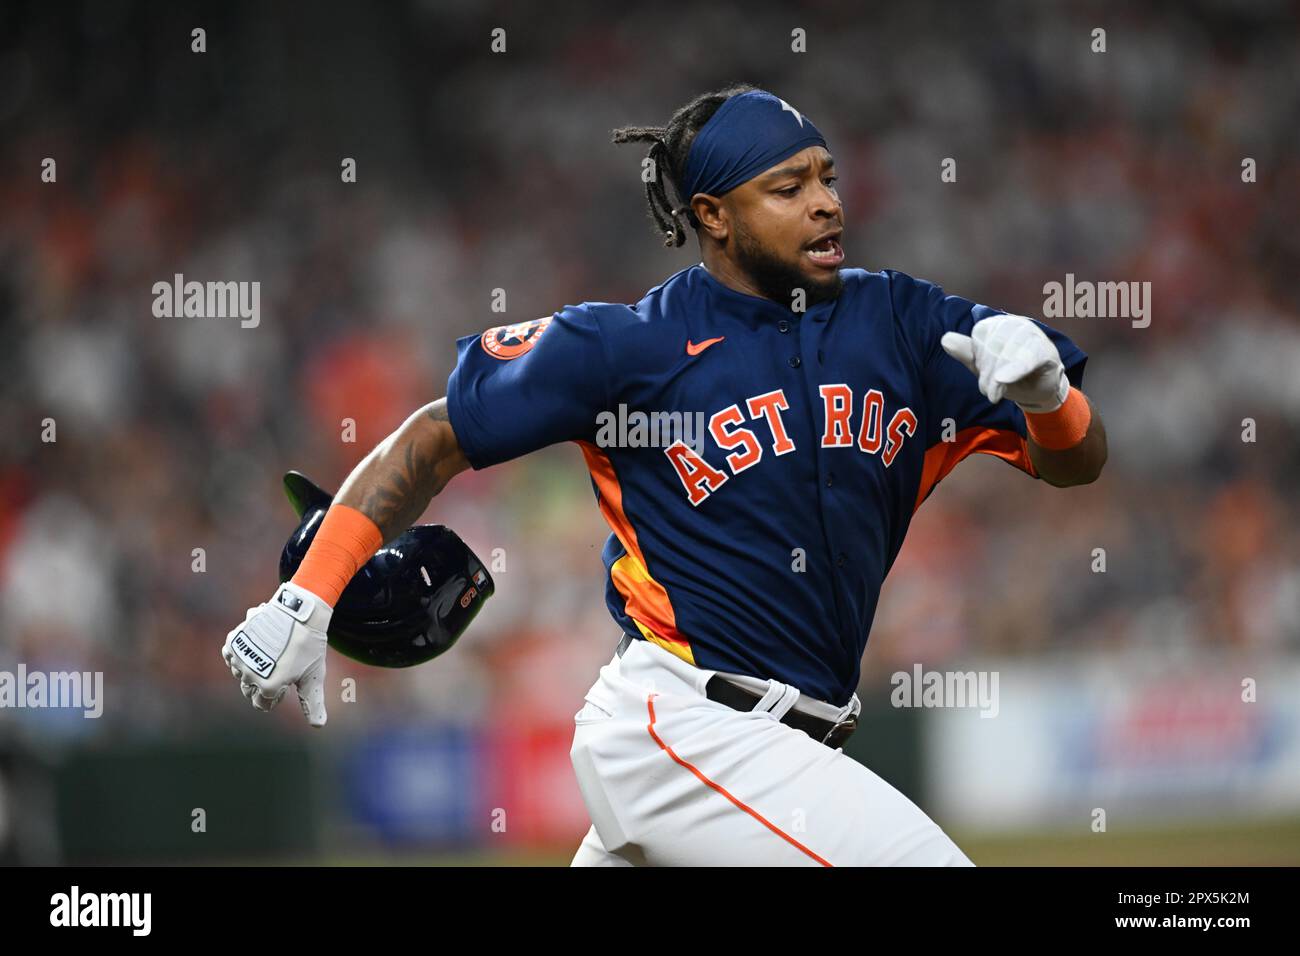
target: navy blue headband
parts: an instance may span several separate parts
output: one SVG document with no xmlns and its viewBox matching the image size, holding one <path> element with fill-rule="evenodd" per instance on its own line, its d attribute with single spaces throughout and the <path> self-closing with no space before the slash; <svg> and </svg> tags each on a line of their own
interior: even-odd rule
<svg viewBox="0 0 1300 956">
<path fill-rule="evenodd" d="M 720 196 L 791 155 L 813 145 L 827 146 L 823 136 L 808 118 L 802 115 L 783 100 L 766 91 L 756 90 L 733 96 L 726 100 L 697 134 L 690 148 L 681 186 L 683 201 L 688 204 L 695 193 Z"/>
</svg>

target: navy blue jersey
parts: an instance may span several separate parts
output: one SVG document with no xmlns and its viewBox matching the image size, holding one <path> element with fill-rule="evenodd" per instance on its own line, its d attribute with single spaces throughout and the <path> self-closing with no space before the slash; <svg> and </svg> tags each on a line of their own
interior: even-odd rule
<svg viewBox="0 0 1300 956">
<path fill-rule="evenodd" d="M 840 297 L 797 314 L 781 304 L 727 288 L 698 264 L 673 275 L 634 305 L 583 302 L 546 317 L 461 338 L 447 393 L 450 422 L 469 463 L 478 470 L 557 442 L 576 441 L 584 454 L 601 512 L 612 530 L 604 550 L 608 609 L 621 627 L 701 667 L 781 680 L 816 698 L 843 706 L 855 689 L 880 590 L 917 508 L 959 461 L 975 452 L 999 456 L 1032 476 L 1023 411 L 1007 399 L 993 405 L 978 390 L 977 378 L 939 346 L 946 330 L 969 334 L 976 320 L 1000 313 L 893 270 L 844 269 Z M 1039 323 L 1058 348 L 1072 385 L 1080 387 L 1086 355 L 1064 335 Z M 660 427 L 637 428 L 649 418 Z"/>
</svg>

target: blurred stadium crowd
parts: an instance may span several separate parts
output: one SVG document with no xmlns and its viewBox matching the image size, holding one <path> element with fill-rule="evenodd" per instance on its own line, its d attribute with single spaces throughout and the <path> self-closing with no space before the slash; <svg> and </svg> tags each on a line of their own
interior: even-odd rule
<svg viewBox="0 0 1300 956">
<path fill-rule="evenodd" d="M 697 247 L 666 251 L 646 222 L 638 151 L 608 143 L 613 126 L 661 122 L 695 93 L 741 79 L 772 89 L 817 120 L 839 162 L 851 265 L 900 269 L 1007 311 L 1042 316 L 1044 283 L 1076 278 L 1152 282 L 1151 326 L 1102 318 L 1049 318 L 1091 355 L 1084 386 L 1107 420 L 1111 462 L 1096 485 L 1060 492 L 989 459 L 965 462 L 921 508 L 884 592 L 864 666 L 868 682 L 920 660 L 932 668 L 990 651 L 1039 656 L 1074 649 L 1300 648 L 1300 450 L 1300 305 L 1298 32 L 1285 2 L 1056 7 L 996 5 L 980 11 L 913 2 L 888 13 L 826 1 L 809 8 L 628 5 L 597 18 L 567 7 L 525 12 L 466 2 L 396 4 L 391 12 L 230 4 L 195 14 L 141 3 L 6 6 L 0 19 L 0 668 L 105 670 L 110 701 L 102 720 L 63 725 L 78 733 L 178 734 L 248 706 L 218 660 L 224 634 L 275 588 L 280 545 L 295 523 L 279 478 L 295 467 L 331 488 L 414 408 L 443 394 L 457 337 L 587 300 L 632 302 L 664 277 L 697 261 Z M 370 673 L 332 656 L 333 674 L 360 678 L 356 705 L 332 704 L 331 723 L 454 713 L 564 723 L 618 637 L 602 603 L 601 523 L 577 449 L 560 448 L 454 481 L 424 517 L 454 527 L 484 559 L 504 558 L 497 595 L 452 654 L 408 673 Z M 186 279 L 261 282 L 261 322 L 154 317 L 152 285 Z M 507 53 L 489 53 L 490 29 L 507 29 Z M 358 183 L 340 182 L 342 158 L 357 159 Z M 207 29 L 207 53 L 190 52 L 192 27 Z M 807 29 L 807 54 L 789 51 L 793 28 Z M 942 158 L 957 158 L 957 182 L 940 182 Z M 1095 26 L 1107 28 L 1107 53 L 1090 51 Z M 57 183 L 40 182 L 43 158 L 57 160 Z M 1242 183 L 1243 158 L 1255 159 L 1259 182 Z M 505 316 L 489 309 L 495 288 L 508 293 Z M 356 442 L 341 440 L 344 418 L 356 420 Z M 274 719 L 305 728 L 295 706 Z M 1106 573 L 1093 573 L 1095 548 L 1105 548 Z M 1255 441 L 1242 442 L 1243 418 L 1255 420 Z M 40 440 L 48 417 L 58 441 Z"/>
</svg>

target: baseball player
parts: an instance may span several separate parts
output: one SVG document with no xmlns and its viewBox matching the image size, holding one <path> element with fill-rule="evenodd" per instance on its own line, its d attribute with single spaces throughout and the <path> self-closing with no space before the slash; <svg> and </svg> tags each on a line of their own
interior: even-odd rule
<svg viewBox="0 0 1300 956">
<path fill-rule="evenodd" d="M 360 564 L 414 522 L 454 474 L 507 461 L 560 441 L 579 445 L 610 534 L 604 549 L 607 605 L 622 637 L 576 715 L 571 758 L 592 825 L 572 862 L 576 865 L 971 865 L 965 854 L 915 804 L 841 750 L 861 711 L 855 688 L 880 589 L 917 508 L 963 457 L 984 452 L 1058 487 L 1093 482 L 1107 458 L 1103 423 L 1080 389 L 1086 355 L 1064 335 L 1034 320 L 973 303 L 901 272 L 844 268 L 844 221 L 830 150 L 811 118 L 769 92 L 737 85 L 693 99 L 665 126 L 618 129 L 614 142 L 649 142 L 647 199 L 667 245 L 680 247 L 694 229 L 702 261 L 669 277 L 633 305 L 585 302 L 547 316 L 461 338 L 446 396 L 417 411 L 354 469 L 329 508 L 296 574 L 228 636 L 222 654 L 254 707 L 269 711 L 293 684 L 311 724 L 324 725 L 325 635 L 334 603 Z M 598 422 L 619 408 L 706 422 L 705 435 L 612 441 Z"/>
</svg>

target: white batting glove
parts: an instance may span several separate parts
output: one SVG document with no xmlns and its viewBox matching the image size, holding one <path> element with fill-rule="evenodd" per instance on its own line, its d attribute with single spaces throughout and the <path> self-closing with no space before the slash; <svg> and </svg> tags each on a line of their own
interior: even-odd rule
<svg viewBox="0 0 1300 956">
<path fill-rule="evenodd" d="M 1030 319 L 1016 315 L 997 315 L 976 321 L 969 336 L 949 331 L 942 336 L 940 343 L 946 352 L 967 367 L 979 379 L 979 389 L 993 404 L 1006 397 L 1027 412 L 1042 413 L 1057 410 L 1064 402 L 1070 387 L 1058 350 L 1046 333 Z"/>
<path fill-rule="evenodd" d="M 258 710 L 269 711 L 281 700 L 290 684 L 295 686 L 303 712 L 312 726 L 323 727 L 327 719 L 324 701 L 324 683 L 326 668 L 327 629 L 333 611 L 320 597 L 299 586 L 286 582 L 280 586 L 270 601 L 248 610 L 245 621 L 228 634 L 221 653 L 233 676 L 239 679 L 243 693 Z"/>
</svg>

